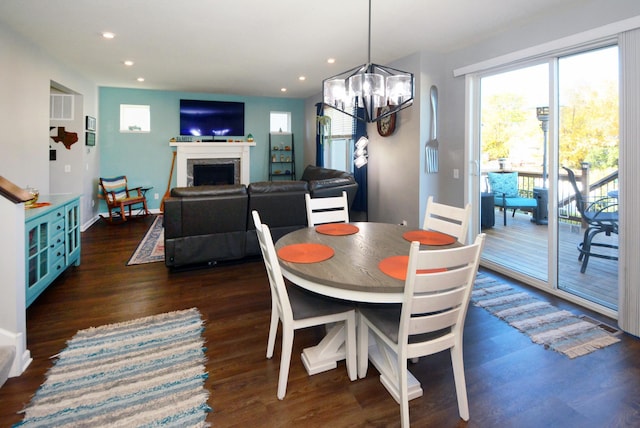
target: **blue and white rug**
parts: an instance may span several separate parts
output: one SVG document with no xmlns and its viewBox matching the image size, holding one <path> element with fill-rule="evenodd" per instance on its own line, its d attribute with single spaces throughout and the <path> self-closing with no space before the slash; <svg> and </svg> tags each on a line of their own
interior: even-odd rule
<svg viewBox="0 0 640 428">
<path fill-rule="evenodd" d="M 572 358 L 582 356 L 619 342 L 619 339 L 596 323 L 588 321 L 587 317 L 580 317 L 566 310 L 559 309 L 547 302 L 537 298 L 524 291 L 517 290 L 504 282 L 483 273 L 478 273 L 470 301 L 476 306 L 481 307 L 497 317 L 505 321 L 530 337 L 533 342 Z"/>
<path fill-rule="evenodd" d="M 203 336 L 203 321 L 198 310 L 193 308 L 137 319 L 132 321 L 81 330 L 68 343 L 49 372 L 45 381 L 24 411 L 26 418 L 15 427 L 112 427 L 150 427 L 154 426 L 181 427 L 207 427 L 206 414 L 212 410 L 207 403 L 209 395 L 203 384 L 207 376 L 204 364 L 206 359 Z"/>
</svg>

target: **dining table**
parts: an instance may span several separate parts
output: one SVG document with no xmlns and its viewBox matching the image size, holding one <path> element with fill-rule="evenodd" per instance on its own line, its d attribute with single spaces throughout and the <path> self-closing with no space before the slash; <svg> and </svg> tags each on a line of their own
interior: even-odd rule
<svg viewBox="0 0 640 428">
<path fill-rule="evenodd" d="M 322 225 L 300 229 L 286 234 L 277 241 L 275 246 L 283 276 L 296 285 L 313 292 L 330 297 L 365 304 L 399 304 L 403 303 L 406 268 L 411 242 L 415 240 L 420 241 L 422 250 L 453 248 L 461 245 L 454 237 L 433 231 L 413 230 L 402 225 L 373 222 L 353 222 Z M 314 346 L 303 350 L 302 361 L 309 375 L 337 368 L 337 362 L 346 358 L 344 346 L 345 333 L 343 324 L 335 324 L 329 328 L 321 342 Z M 368 358 L 380 373 L 381 381 L 394 398 L 399 401 L 399 390 L 394 368 L 390 365 L 382 343 L 369 339 Z M 422 388 L 417 380 L 409 371 L 409 400 L 422 395 Z M 288 250 L 299 250 L 298 259 L 289 255 L 296 253 Z M 359 373 L 361 379 L 366 373 Z"/>
</svg>

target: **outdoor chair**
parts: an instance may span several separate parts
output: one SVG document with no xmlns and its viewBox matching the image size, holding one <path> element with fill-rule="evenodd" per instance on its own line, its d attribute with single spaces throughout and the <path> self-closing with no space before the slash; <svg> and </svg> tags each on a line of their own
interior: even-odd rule
<svg viewBox="0 0 640 428">
<path fill-rule="evenodd" d="M 119 176 L 114 178 L 100 178 L 100 188 L 109 212 L 109 218 L 102 217 L 111 224 L 126 222 L 127 218 L 125 208 L 128 208 L 128 217 L 132 217 L 132 209 L 134 206 L 145 215 L 149 214 L 147 207 L 147 203 L 141 187 L 128 189 L 127 176 Z"/>
<path fill-rule="evenodd" d="M 434 202 L 432 196 L 429 196 L 427 203 L 426 211 L 423 226 L 423 230 L 431 230 L 441 232 L 456 237 L 461 244 L 466 244 L 467 238 L 467 233 L 471 215 L 471 204 L 466 204 L 465 208 L 460 208 Z"/>
<path fill-rule="evenodd" d="M 291 283 L 285 283 L 280 267 L 278 258 L 269 228 L 266 224 L 262 224 L 258 212 L 254 210 L 252 214 L 255 227 L 268 276 L 271 293 L 272 309 L 266 358 L 272 358 L 274 351 L 278 322 L 282 321 L 282 349 L 277 394 L 278 399 L 284 399 L 286 391 L 295 330 L 315 326 L 324 326 L 335 323 L 345 323 L 346 338 L 345 343 L 346 366 L 350 380 L 355 381 L 357 377 L 355 303 L 329 298 L 303 289 Z"/>
<path fill-rule="evenodd" d="M 368 364 L 369 332 L 373 334 L 382 357 L 378 368 L 382 382 L 400 405 L 401 427 L 410 427 L 407 360 L 438 353 L 449 349 L 452 363 L 459 414 L 464 421 L 469 420 L 469 415 L 463 359 L 463 333 L 466 314 L 478 268 L 481 252 L 484 244 L 485 234 L 479 234 L 472 245 L 440 250 L 420 250 L 419 241 L 411 244 L 402 305 L 361 305 L 358 309 L 358 377 L 365 378 Z"/>
<path fill-rule="evenodd" d="M 347 194 L 344 190 L 341 196 L 333 197 L 322 197 L 312 198 L 309 194 L 305 194 L 308 227 L 313 227 L 320 224 L 345 222 L 343 223 L 349 223 L 349 208 Z"/>
<path fill-rule="evenodd" d="M 537 208 L 537 199 L 524 197 L 520 193 L 518 186 L 518 172 L 489 172 L 488 177 L 489 189 L 494 195 L 494 205 L 503 209 L 504 225 L 507 226 L 507 209 L 513 209 L 512 216 L 514 218 L 516 210 L 533 211 Z"/>
<path fill-rule="evenodd" d="M 582 218 L 586 222 L 587 227 L 584 233 L 583 241 L 577 247 L 580 253 L 577 260 L 582 261 L 581 269 L 581 273 L 585 273 L 588 263 L 590 257 L 602 258 L 612 260 L 618 260 L 619 257 L 598 252 L 598 248 L 603 248 L 618 249 L 617 245 L 599 242 L 593 242 L 594 238 L 599 234 L 603 233 L 607 236 L 611 236 L 611 234 L 618 234 L 618 206 L 617 199 L 609 197 L 599 198 L 590 202 L 583 195 L 578 188 L 574 172 L 570 168 L 562 167 L 567 173 L 575 194 L 576 206 Z"/>
</svg>

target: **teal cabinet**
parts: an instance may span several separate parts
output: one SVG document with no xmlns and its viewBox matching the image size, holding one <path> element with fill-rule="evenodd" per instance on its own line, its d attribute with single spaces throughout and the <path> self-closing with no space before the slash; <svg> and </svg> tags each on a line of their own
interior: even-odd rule
<svg viewBox="0 0 640 428">
<path fill-rule="evenodd" d="M 73 264 L 78 266 L 80 262 L 81 245 L 80 240 L 80 224 L 79 197 L 70 195 L 53 195 L 49 196 L 41 196 L 38 202 L 47 202 L 51 205 L 38 208 L 28 209 L 25 215 L 26 261 L 26 308 L 68 267 Z"/>
</svg>

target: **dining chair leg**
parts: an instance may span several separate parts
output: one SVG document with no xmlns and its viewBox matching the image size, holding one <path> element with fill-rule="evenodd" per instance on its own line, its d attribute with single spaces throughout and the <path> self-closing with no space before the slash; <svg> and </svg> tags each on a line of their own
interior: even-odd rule
<svg viewBox="0 0 640 428">
<path fill-rule="evenodd" d="M 279 320 L 279 316 L 277 310 L 276 302 L 272 302 L 272 308 L 270 326 L 268 341 L 267 352 L 266 357 L 269 359 L 273 357 L 274 350 L 278 324 Z"/>
<path fill-rule="evenodd" d="M 346 356 L 345 360 L 347 368 L 348 375 L 351 381 L 354 381 L 358 379 L 356 344 L 356 323 L 355 312 L 352 311 L 345 322 L 346 337 L 345 340 L 345 350 Z"/>
<path fill-rule="evenodd" d="M 362 379 L 366 377 L 368 366 L 368 328 L 361 315 L 358 313 L 358 322 L 357 345 L 358 374 L 358 377 Z"/>
<path fill-rule="evenodd" d="M 283 328 L 282 341 L 282 351 L 278 384 L 278 388 L 277 395 L 278 399 L 283 400 L 286 394 L 286 391 L 291 358 L 293 343 L 293 339 L 294 333 L 293 329 L 289 329 Z"/>
<path fill-rule="evenodd" d="M 457 398 L 460 417 L 465 421 L 469 420 L 468 398 L 467 397 L 462 348 L 462 345 L 455 345 L 450 350 L 452 364 Z"/>
<path fill-rule="evenodd" d="M 398 376 L 399 384 L 398 382 L 400 400 L 401 426 L 403 428 L 409 428 L 410 426 L 409 404 L 408 389 L 408 375 L 407 358 L 398 358 Z"/>
</svg>

